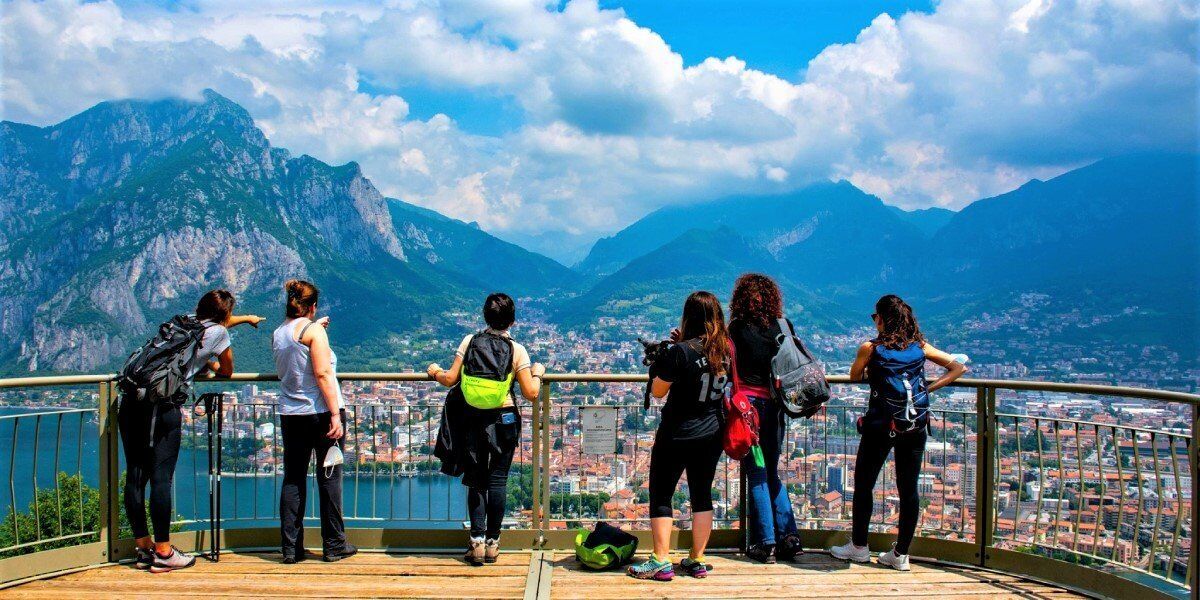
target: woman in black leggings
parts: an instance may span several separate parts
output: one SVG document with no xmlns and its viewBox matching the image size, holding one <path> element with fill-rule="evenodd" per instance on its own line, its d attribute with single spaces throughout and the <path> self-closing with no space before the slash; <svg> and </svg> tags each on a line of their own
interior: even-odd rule
<svg viewBox="0 0 1200 600">
<path fill-rule="evenodd" d="M 636 578 L 666 581 L 674 577 L 674 568 L 669 558 L 669 542 L 673 515 L 672 498 L 681 475 L 686 471 L 692 512 L 692 548 L 688 556 L 679 565 L 685 574 L 699 578 L 706 577 L 708 568 L 703 560 L 713 521 L 712 485 L 721 453 L 722 404 L 728 384 L 727 374 L 730 363 L 730 344 L 720 303 L 712 293 L 698 290 L 686 299 L 679 329 L 671 335 L 676 342 L 651 368 L 651 394 L 657 398 L 667 397 L 650 457 L 649 492 L 653 552 L 647 561 L 630 567 L 627 574 Z"/>
<path fill-rule="evenodd" d="M 123 493 L 124 507 L 135 539 L 137 554 L 136 567 L 157 573 L 193 566 L 195 559 L 174 547 L 170 541 L 170 528 L 172 516 L 171 489 L 181 441 L 181 406 L 186 397 L 186 386 L 179 396 L 170 400 L 154 403 L 123 397 L 118 410 L 118 430 L 122 441 L 126 465 L 126 478 Z M 264 319 L 254 315 L 236 316 L 232 314 L 235 303 L 234 296 L 226 289 L 208 291 L 198 302 L 195 317 L 205 328 L 195 355 L 183 375 L 189 387 L 196 376 L 209 371 L 220 377 L 230 377 L 234 368 L 233 355 L 228 328 L 245 322 L 255 327 Z M 148 484 L 150 489 L 149 508 L 153 539 L 147 524 L 145 491 Z"/>
<path fill-rule="evenodd" d="M 900 509 L 897 541 L 891 550 L 878 556 L 879 563 L 901 571 L 909 571 L 909 548 L 919 520 L 920 499 L 917 488 L 927 436 L 929 394 L 955 381 L 967 371 L 965 366 L 926 342 L 910 306 L 894 294 L 879 298 L 873 318 L 878 332 L 877 337 L 861 345 L 851 369 L 851 381 L 869 381 L 871 392 L 866 413 L 859 421 L 861 437 L 855 465 L 852 525 L 852 538 L 847 544 L 830 549 L 833 557 L 858 562 L 869 562 L 868 531 L 873 509 L 874 486 L 889 453 L 894 450 Z M 941 366 L 947 371 L 934 382 L 926 384 L 924 367 L 926 360 Z"/>
</svg>

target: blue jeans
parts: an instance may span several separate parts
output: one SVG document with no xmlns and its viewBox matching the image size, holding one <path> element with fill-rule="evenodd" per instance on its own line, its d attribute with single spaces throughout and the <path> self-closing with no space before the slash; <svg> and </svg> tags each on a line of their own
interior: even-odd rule
<svg viewBox="0 0 1200 600">
<path fill-rule="evenodd" d="M 752 398 L 752 404 L 758 410 L 760 425 L 760 444 L 764 459 L 764 467 L 756 466 L 751 454 L 741 461 L 741 467 L 746 475 L 749 512 L 750 543 L 772 545 L 783 537 L 798 532 L 791 501 L 787 490 L 779 478 L 778 467 L 786 426 L 785 417 L 778 403 L 770 399 Z"/>
</svg>

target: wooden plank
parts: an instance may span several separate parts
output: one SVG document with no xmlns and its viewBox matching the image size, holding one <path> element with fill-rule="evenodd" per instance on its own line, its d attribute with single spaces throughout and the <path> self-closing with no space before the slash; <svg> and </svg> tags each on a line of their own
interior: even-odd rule
<svg viewBox="0 0 1200 600">
<path fill-rule="evenodd" d="M 194 581 L 175 579 L 168 575 L 145 579 L 145 584 L 131 582 L 121 587 L 121 595 L 133 596 L 160 595 L 198 595 L 243 597 L 276 596 L 344 598 L 351 597 L 389 598 L 394 597 L 485 598 L 520 598 L 524 589 L 524 579 L 519 577 L 465 582 L 462 578 L 446 577 L 399 578 L 312 578 L 300 584 L 275 578 L 245 578 L 237 582 L 214 582 L 200 586 Z M 8 590 L 0 597 L 17 598 L 44 591 L 54 593 L 58 598 L 73 597 L 83 594 L 106 593 L 111 597 L 115 592 L 112 582 L 56 581 L 52 584 L 22 586 Z"/>
<path fill-rule="evenodd" d="M 980 600 L 985 597 L 1063 600 L 1080 596 L 1058 588 L 1010 575 L 970 569 L 915 563 L 910 573 L 899 573 L 877 565 L 850 564 L 818 554 L 806 557 L 802 564 L 759 565 L 739 557 L 710 556 L 714 569 L 704 581 L 679 576 L 669 583 L 634 580 L 620 571 L 598 573 L 582 570 L 573 556 L 556 556 L 548 551 L 502 553 L 496 566 L 468 567 L 458 555 L 413 555 L 364 553 L 335 564 L 310 559 L 295 565 L 281 565 L 279 553 L 240 553 L 223 555 L 220 563 L 199 562 L 196 567 L 164 575 L 146 574 L 126 565 L 89 570 L 0 590 L 0 598 L 93 598 L 121 596 L 178 596 L 188 598 L 265 598 L 288 597 L 331 598 L 362 597 L 499 598 L 615 600 L 638 598 L 749 598 L 764 597 L 828 599 L 833 597 L 872 598 L 922 598 Z"/>
</svg>

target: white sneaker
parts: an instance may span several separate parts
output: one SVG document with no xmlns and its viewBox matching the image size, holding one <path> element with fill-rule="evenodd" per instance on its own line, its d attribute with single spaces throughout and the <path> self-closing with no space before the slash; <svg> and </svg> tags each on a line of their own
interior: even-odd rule
<svg viewBox="0 0 1200 600">
<path fill-rule="evenodd" d="M 847 560 L 860 563 L 868 563 L 870 560 L 870 551 L 869 547 L 856 545 L 851 541 L 843 545 L 830 548 L 831 555 L 838 559 Z"/>
<path fill-rule="evenodd" d="M 893 549 L 887 552 L 880 554 L 878 558 L 878 563 L 884 565 L 889 566 L 898 571 L 910 571 L 910 565 L 909 554 L 901 555 L 896 552 L 895 548 L 896 544 L 893 542 Z"/>
</svg>

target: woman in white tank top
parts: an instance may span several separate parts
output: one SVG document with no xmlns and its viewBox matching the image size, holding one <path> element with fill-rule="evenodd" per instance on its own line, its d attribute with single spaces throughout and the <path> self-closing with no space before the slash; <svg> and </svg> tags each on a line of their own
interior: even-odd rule
<svg viewBox="0 0 1200 600">
<path fill-rule="evenodd" d="M 328 317 L 316 318 L 319 290 L 307 281 L 290 280 L 284 285 L 287 297 L 285 322 L 274 331 L 272 347 L 281 386 L 279 416 L 283 447 L 283 479 L 280 498 L 281 546 L 284 564 L 292 564 L 305 558 L 303 522 L 309 462 L 315 451 L 324 560 L 331 562 L 353 555 L 358 551 L 345 538 L 342 504 L 342 468 L 340 460 L 344 437 L 344 403 L 336 375 L 336 360 L 327 335 Z"/>
</svg>

